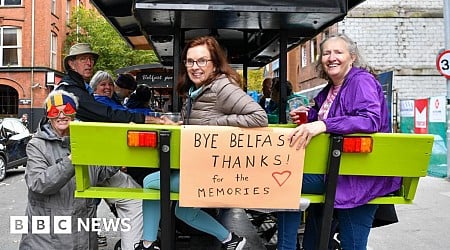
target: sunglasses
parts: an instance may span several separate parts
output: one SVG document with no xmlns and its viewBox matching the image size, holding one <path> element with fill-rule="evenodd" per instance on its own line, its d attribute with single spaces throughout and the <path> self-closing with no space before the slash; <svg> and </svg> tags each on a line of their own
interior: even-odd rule
<svg viewBox="0 0 450 250">
<path fill-rule="evenodd" d="M 58 109 L 59 106 L 57 106 L 51 105 L 50 109 L 47 112 L 47 117 L 50 118 L 58 118 L 60 114 L 61 113 L 62 113 L 66 116 L 73 116 L 76 114 L 76 110 L 74 108 L 70 103 L 66 103 L 66 104 L 63 110 Z"/>
</svg>

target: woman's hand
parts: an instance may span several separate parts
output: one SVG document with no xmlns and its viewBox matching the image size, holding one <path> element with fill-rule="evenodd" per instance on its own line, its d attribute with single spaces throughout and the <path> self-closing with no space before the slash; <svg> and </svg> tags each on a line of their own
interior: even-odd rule
<svg viewBox="0 0 450 250">
<path fill-rule="evenodd" d="M 181 121 L 175 122 L 171 120 L 171 119 L 166 116 L 162 115 L 164 116 L 161 116 L 161 124 L 168 125 L 182 125 L 183 123 L 183 121 Z"/>
<path fill-rule="evenodd" d="M 326 126 L 324 122 L 322 121 L 313 121 L 315 122 L 307 123 L 303 124 L 293 129 L 293 131 L 289 134 L 288 138 L 290 142 L 290 146 L 293 147 L 297 142 L 297 146 L 296 149 L 298 150 L 307 146 L 313 137 L 321 133 L 326 132 Z"/>
<path fill-rule="evenodd" d="M 164 124 L 161 122 L 161 118 L 159 117 L 147 115 L 145 117 L 145 124 Z"/>
<path fill-rule="evenodd" d="M 305 106 L 301 106 L 297 108 L 290 111 L 289 114 L 293 123 L 300 124 L 305 123 L 304 119 L 305 119 L 305 118 L 302 119 L 301 120 L 300 113 L 302 113 L 302 112 L 306 114 L 306 118 L 307 119 L 307 115 L 310 108 Z"/>
</svg>

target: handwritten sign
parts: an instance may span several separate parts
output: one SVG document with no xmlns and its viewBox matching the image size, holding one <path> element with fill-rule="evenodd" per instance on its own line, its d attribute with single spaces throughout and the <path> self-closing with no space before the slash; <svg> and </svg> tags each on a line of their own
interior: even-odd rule
<svg viewBox="0 0 450 250">
<path fill-rule="evenodd" d="M 289 147 L 287 136 L 293 128 L 242 128 L 222 126 L 200 126 L 188 125 L 181 130 L 180 181 L 180 205 L 188 207 L 230 207 L 280 209 L 299 209 L 305 151 Z"/>
</svg>

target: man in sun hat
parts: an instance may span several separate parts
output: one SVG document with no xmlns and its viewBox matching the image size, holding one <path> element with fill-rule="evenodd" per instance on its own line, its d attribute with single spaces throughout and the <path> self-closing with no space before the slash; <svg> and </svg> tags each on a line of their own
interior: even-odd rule
<svg viewBox="0 0 450 250">
<path fill-rule="evenodd" d="M 89 80 L 92 76 L 94 72 L 94 66 L 99 57 L 99 54 L 93 51 L 90 44 L 86 43 L 77 43 L 70 48 L 69 53 L 64 59 L 64 66 L 66 74 L 56 88 L 72 93 L 79 98 L 80 103 L 76 118 L 82 121 L 99 122 L 117 122 L 126 123 L 130 122 L 141 123 L 155 123 L 160 121 L 154 117 L 144 115 L 140 113 L 133 113 L 121 110 L 114 110 L 108 106 L 95 101 L 89 84 Z"/>
</svg>

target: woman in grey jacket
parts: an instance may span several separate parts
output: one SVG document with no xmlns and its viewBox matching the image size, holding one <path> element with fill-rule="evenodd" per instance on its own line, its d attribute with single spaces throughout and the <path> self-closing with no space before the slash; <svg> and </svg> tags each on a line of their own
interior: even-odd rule
<svg viewBox="0 0 450 250">
<path fill-rule="evenodd" d="M 240 75 L 231 68 L 222 49 L 215 38 L 208 37 L 199 37 L 187 43 L 182 54 L 183 63 L 180 67 L 180 79 L 177 89 L 181 96 L 186 97 L 182 113 L 183 123 L 194 125 L 214 125 L 248 127 L 263 127 L 268 125 L 266 111 L 240 88 Z M 246 239 L 231 232 L 207 213 L 199 208 L 181 207 L 177 205 L 175 211 L 176 216 L 190 226 L 216 237 L 222 244 L 223 248 L 228 250 L 243 249 L 246 243 Z M 156 250 L 160 249 L 156 241 L 160 216 L 160 201 L 144 200 L 143 206 L 144 222 L 144 240 L 136 244 L 135 250 L 151 249 Z M 160 172 L 149 174 L 144 180 L 144 188 L 160 189 Z M 170 185 L 173 192 L 179 192 L 179 172 L 175 171 L 171 174 Z"/>
<path fill-rule="evenodd" d="M 72 94 L 61 90 L 58 90 L 50 93 L 45 102 L 48 119 L 43 119 L 39 127 L 28 144 L 26 149 L 28 158 L 25 174 L 25 179 L 28 190 L 28 201 L 26 212 L 28 219 L 28 233 L 23 235 L 20 243 L 19 250 L 40 249 L 53 249 L 57 250 L 64 249 L 84 250 L 89 249 L 97 249 L 97 243 L 96 232 L 90 232 L 78 227 L 78 220 L 85 222 L 89 219 L 94 218 L 96 214 L 96 202 L 92 199 L 80 199 L 74 197 L 75 188 L 74 167 L 71 162 L 69 135 L 69 124 L 73 121 L 78 105 L 78 99 Z M 119 169 L 111 167 L 90 167 L 91 186 L 110 177 Z M 49 232 L 38 234 L 32 226 L 32 219 L 37 216 L 43 216 L 50 219 Z M 54 229 L 62 229 L 67 230 L 62 235 Z"/>
</svg>

